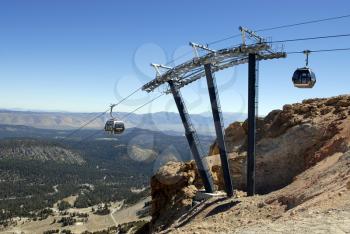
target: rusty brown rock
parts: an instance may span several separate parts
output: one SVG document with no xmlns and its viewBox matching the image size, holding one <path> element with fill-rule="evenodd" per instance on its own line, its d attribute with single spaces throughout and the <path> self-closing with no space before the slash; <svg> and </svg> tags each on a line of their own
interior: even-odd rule
<svg viewBox="0 0 350 234">
<path fill-rule="evenodd" d="M 320 111 L 321 115 L 325 115 L 329 113 L 334 109 L 330 107 L 324 107 L 326 108 L 322 108 Z"/>
<path fill-rule="evenodd" d="M 225 129 L 225 142 L 228 153 L 233 151 L 242 145 L 245 140 L 246 134 L 246 133 L 242 124 L 243 123 L 237 122 L 235 122 L 231 124 Z M 219 154 L 219 150 L 216 140 L 211 146 L 209 155 L 212 155 Z"/>
<path fill-rule="evenodd" d="M 196 193 L 197 189 L 195 185 L 198 178 L 196 167 L 194 161 L 191 161 L 186 163 L 176 162 L 169 162 L 158 170 L 158 171 L 151 179 L 151 189 L 152 201 L 151 214 L 154 227 L 159 227 L 168 223 L 169 220 L 172 220 L 187 211 L 192 204 L 192 200 Z"/>
<path fill-rule="evenodd" d="M 318 99 L 309 99 L 299 103 L 284 106 L 282 110 L 275 110 L 271 112 L 264 118 L 257 119 L 256 171 L 256 188 L 259 193 L 267 193 L 283 187 L 291 183 L 296 176 L 322 160 L 335 154 L 349 151 L 350 147 L 350 96 L 343 95 L 335 97 Z M 152 195 L 153 201 L 152 210 L 153 224 L 162 225 L 170 222 L 173 217 L 183 213 L 191 207 L 192 200 L 196 192 L 202 185 L 193 162 L 179 164 L 169 164 L 152 178 Z M 230 125 L 225 131 L 227 148 L 230 153 L 229 158 L 230 170 L 233 182 L 234 189 L 245 190 L 246 182 L 246 155 L 247 121 L 242 123 L 236 122 Z M 215 142 L 211 147 L 207 160 L 213 174 L 214 182 L 220 191 L 224 189 L 224 185 L 218 147 Z M 279 202 L 290 202 L 291 197 L 280 197 Z M 158 178 L 165 178 L 164 181 Z"/>
<path fill-rule="evenodd" d="M 338 101 L 337 106 L 344 107 L 349 107 L 350 105 L 350 101 L 347 99 L 342 99 Z"/>
</svg>

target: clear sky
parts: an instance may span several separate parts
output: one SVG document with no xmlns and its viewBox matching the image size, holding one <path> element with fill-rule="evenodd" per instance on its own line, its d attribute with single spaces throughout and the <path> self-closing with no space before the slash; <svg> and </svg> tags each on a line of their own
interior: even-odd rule
<svg viewBox="0 0 350 234">
<path fill-rule="evenodd" d="M 228 1 L 190 1 L 186 0 L 168 1 L 160 1 L 56 0 L 0 0 L 0 108 L 17 108 L 43 110 L 61 110 L 79 112 L 104 111 L 110 103 L 114 103 L 153 78 L 155 74 L 148 63 L 165 63 L 191 50 L 187 42 L 206 43 L 239 33 L 238 27 L 242 25 L 252 29 L 257 29 L 317 19 L 350 14 L 350 2 L 346 0 L 340 1 L 307 1 L 303 0 L 283 1 Z M 259 114 L 265 114 L 288 103 L 297 102 L 309 97 L 324 97 L 349 93 L 349 51 L 343 52 L 311 54 L 310 65 L 318 77 L 317 83 L 313 89 L 295 89 L 291 82 L 292 73 L 298 67 L 304 66 L 304 55 L 291 55 L 286 59 L 260 62 L 260 101 Z M 223 112 L 246 112 L 247 92 L 247 65 L 243 65 L 216 74 L 220 89 L 220 96 Z M 350 18 L 266 32 L 260 34 L 274 40 L 350 33 Z M 191 113 L 205 112 L 210 110 L 205 78 L 182 89 Z M 285 44 L 285 51 L 350 47 L 350 37 L 324 40 L 308 41 Z M 167 96 L 142 109 L 139 113 L 163 111 L 177 111 L 171 96 Z M 128 111 L 147 101 L 158 93 L 149 94 L 140 92 L 119 108 L 120 111 Z M 240 37 L 214 45 L 216 49 L 230 46 L 240 43 Z M 191 54 L 171 65 L 176 65 L 191 57 Z"/>
</svg>

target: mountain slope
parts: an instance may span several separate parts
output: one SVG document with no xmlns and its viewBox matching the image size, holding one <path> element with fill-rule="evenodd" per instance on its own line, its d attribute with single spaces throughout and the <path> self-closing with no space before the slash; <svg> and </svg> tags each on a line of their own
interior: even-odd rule
<svg viewBox="0 0 350 234">
<path fill-rule="evenodd" d="M 74 205 L 78 207 L 87 207 L 105 202 L 111 202 L 125 200 L 125 204 L 131 204 L 150 194 L 148 188 L 150 176 L 162 165 L 170 159 L 185 160 L 191 160 L 191 155 L 186 138 L 181 135 L 166 134 L 161 132 L 135 128 L 129 128 L 121 135 L 113 135 L 107 134 L 102 130 L 83 129 L 69 138 L 65 138 L 72 130 L 39 129 L 26 126 L 0 125 L 0 208 L 4 213 L 0 212 L 0 229 L 2 224 L 6 225 L 11 222 L 11 218 L 19 216 L 33 219 L 40 217 L 40 213 L 47 207 L 51 207 L 59 200 L 72 195 L 76 198 Z M 214 137 L 200 136 L 202 144 L 207 150 Z M 93 134 L 95 136 L 87 138 Z M 23 209 L 18 209 L 21 205 Z"/>
<path fill-rule="evenodd" d="M 12 139 L 10 140 L 4 140 L 0 141 L 0 161 L 5 159 L 10 160 L 23 160 L 27 161 L 31 160 L 44 162 L 47 161 L 70 164 L 76 164 L 80 165 L 86 162 L 79 154 L 72 151 L 59 145 L 45 141 L 41 141 L 32 139 Z"/>
<path fill-rule="evenodd" d="M 182 233 L 186 234 L 198 232 L 199 233 L 348 233 L 350 228 L 350 151 L 347 152 L 335 154 L 321 161 L 314 166 L 297 176 L 291 184 L 282 189 L 266 195 L 250 197 L 246 197 L 241 193 L 237 193 L 241 196 L 227 199 L 223 198 L 212 198 L 194 207 L 163 232 L 166 233 Z"/>
<path fill-rule="evenodd" d="M 237 192 L 235 197 L 228 199 L 224 197 L 214 198 L 207 200 L 196 196 L 202 187 L 201 182 L 193 162 L 183 163 L 172 162 L 161 168 L 156 175 L 152 177 L 152 229 L 156 232 L 192 233 L 196 231 L 200 233 L 254 232 L 261 228 L 264 233 L 279 232 L 289 233 L 291 229 L 297 233 L 306 232 L 310 230 L 322 230 L 322 233 L 335 233 L 350 229 L 349 223 L 350 217 L 350 96 L 344 95 L 335 97 L 322 99 L 311 99 L 298 103 L 284 106 L 283 110 L 275 110 L 264 118 L 258 120 L 257 148 L 256 161 L 256 188 L 258 193 L 263 194 L 252 197 L 245 197 L 246 181 L 246 161 L 247 123 L 234 123 L 226 129 L 227 141 L 227 147 L 230 153 L 229 157 L 230 169 L 233 181 L 233 185 Z M 212 156 L 206 158 L 212 171 L 215 183 L 219 190 L 223 189 L 222 172 L 216 142 L 211 147 Z M 314 219 L 323 219 L 331 223 L 317 223 Z"/>
</svg>

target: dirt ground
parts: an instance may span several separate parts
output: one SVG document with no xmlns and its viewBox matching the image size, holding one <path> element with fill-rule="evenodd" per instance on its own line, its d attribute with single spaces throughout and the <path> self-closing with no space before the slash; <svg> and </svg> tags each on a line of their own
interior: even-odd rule
<svg viewBox="0 0 350 234">
<path fill-rule="evenodd" d="M 213 198 L 193 206 L 191 210 L 180 218 L 172 225 L 159 233 L 185 233 L 192 234 L 196 233 L 200 234 L 205 233 L 350 233 L 350 151 L 344 154 L 338 153 L 323 160 L 308 170 L 296 177 L 293 183 L 277 191 L 264 195 L 259 195 L 247 198 L 243 192 L 237 192 L 237 196 L 233 198 Z"/>
</svg>

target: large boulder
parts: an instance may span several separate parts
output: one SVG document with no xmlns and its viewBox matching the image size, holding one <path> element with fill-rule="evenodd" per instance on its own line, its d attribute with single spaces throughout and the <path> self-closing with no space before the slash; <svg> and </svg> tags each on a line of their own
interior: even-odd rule
<svg viewBox="0 0 350 234">
<path fill-rule="evenodd" d="M 173 220 L 180 216 L 192 206 L 192 200 L 196 193 L 198 188 L 194 185 L 201 186 L 197 184 L 199 180 L 196 168 L 194 161 L 186 163 L 178 162 L 169 162 L 158 170 L 159 171 L 151 178 L 152 198 L 152 206 L 151 211 L 153 228 L 163 228 Z"/>
<path fill-rule="evenodd" d="M 231 124 L 225 129 L 225 142 L 227 149 L 230 153 L 234 151 L 244 143 L 246 133 L 244 128 L 240 122 L 235 122 Z M 211 144 L 210 150 L 211 154 L 218 154 L 219 150 L 217 142 L 215 141 L 212 146 Z"/>
</svg>

